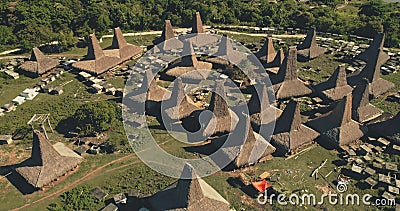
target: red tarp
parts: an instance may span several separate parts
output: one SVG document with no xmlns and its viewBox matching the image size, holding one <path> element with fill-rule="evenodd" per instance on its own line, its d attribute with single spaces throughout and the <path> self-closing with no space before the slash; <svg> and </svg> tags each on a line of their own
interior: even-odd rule
<svg viewBox="0 0 400 211">
<path fill-rule="evenodd" d="M 264 178 L 264 180 L 256 182 L 252 182 L 253 187 L 260 192 L 264 192 L 264 191 L 272 186 L 273 185 L 269 184 Z"/>
</svg>

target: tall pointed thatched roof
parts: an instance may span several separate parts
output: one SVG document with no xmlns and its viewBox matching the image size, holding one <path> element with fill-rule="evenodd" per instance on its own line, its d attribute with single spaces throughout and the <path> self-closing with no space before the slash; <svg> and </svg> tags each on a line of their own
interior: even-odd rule
<svg viewBox="0 0 400 211">
<path fill-rule="evenodd" d="M 178 120 L 187 117 L 193 112 L 197 110 L 200 110 L 194 103 L 190 97 L 185 94 L 184 89 L 181 78 L 177 78 L 174 83 L 173 91 L 172 92 L 171 97 L 166 103 L 166 107 L 165 112 L 170 119 L 174 120 Z"/>
<path fill-rule="evenodd" d="M 214 114 L 214 118 L 211 119 L 204 130 L 204 136 L 209 136 L 218 133 L 226 133 L 232 131 L 236 126 L 239 120 L 238 116 L 230 109 L 227 103 L 227 98 L 223 80 L 217 80 L 215 86 L 214 90 L 211 97 L 210 105 L 207 109 Z"/>
<path fill-rule="evenodd" d="M 285 108 L 279 118 L 277 119 L 274 133 L 272 137 L 272 144 L 276 147 L 288 152 L 293 152 L 298 148 L 315 140 L 319 135 L 319 133 L 306 126 L 301 123 L 300 106 L 298 102 L 292 99 Z"/>
<path fill-rule="evenodd" d="M 363 123 L 378 117 L 379 116 L 383 113 L 382 111 L 371 104 L 370 105 L 369 96 L 369 83 L 367 79 L 364 79 L 362 83 L 356 86 L 357 87 L 353 90 L 352 97 L 353 97 L 352 108 L 353 112 L 352 113 L 352 118 L 357 121 Z"/>
<path fill-rule="evenodd" d="M 106 55 L 103 51 L 99 43 L 94 34 L 91 34 L 89 37 L 88 46 L 88 50 L 87 54 L 84 59 L 75 63 L 72 65 L 74 68 L 88 72 L 92 74 L 99 75 L 105 72 L 111 68 L 119 64 L 120 63 L 119 52 L 118 50 L 108 51 L 110 52 L 108 53 L 113 52 L 111 57 L 110 54 Z"/>
<path fill-rule="evenodd" d="M 375 51 L 369 50 L 367 55 L 368 57 L 367 63 L 363 70 L 359 74 L 349 77 L 349 83 L 353 86 L 363 82 L 362 80 L 365 78 L 370 82 L 370 94 L 374 97 L 376 97 L 387 92 L 394 87 L 394 84 L 381 78 L 381 67 L 389 58 L 387 55 L 383 53 L 383 48 L 380 48 Z"/>
<path fill-rule="evenodd" d="M 183 79 L 199 80 L 203 80 L 207 78 L 210 73 L 211 67 L 212 69 L 212 64 L 207 62 L 198 61 L 198 60 L 195 54 L 191 40 L 188 40 L 184 42 L 182 55 L 183 56 L 181 61 L 175 64 L 171 65 L 170 69 L 166 70 L 166 75 L 173 77 L 180 77 Z"/>
<path fill-rule="evenodd" d="M 375 57 L 375 54 L 379 52 L 381 58 L 383 58 L 383 60 L 388 60 L 389 58 L 389 56 L 384 52 L 379 49 L 383 49 L 384 45 L 385 35 L 384 33 L 378 33 L 374 38 L 368 49 L 356 56 L 356 59 L 358 59 L 368 62 L 370 59 Z"/>
<path fill-rule="evenodd" d="M 135 90 L 135 93 L 129 98 L 135 102 L 139 102 L 144 103 L 147 99 L 147 101 L 160 102 L 164 100 L 162 99 L 169 99 L 171 95 L 171 92 L 163 87 L 158 86 L 154 78 L 155 76 L 150 70 L 145 72 L 143 79 L 142 85 L 139 89 Z"/>
<path fill-rule="evenodd" d="M 338 67 L 328 80 L 319 84 L 315 86 L 315 90 L 321 94 L 323 98 L 326 98 L 333 101 L 336 101 L 341 99 L 348 94 L 352 92 L 352 87 L 347 84 L 346 71 L 345 66 L 346 65 L 342 64 L 338 66 Z"/>
<path fill-rule="evenodd" d="M 62 155 L 54 148 L 46 137 L 40 132 L 35 130 L 33 133 L 32 151 L 31 156 L 28 160 L 24 161 L 20 166 L 15 169 L 29 184 L 36 188 L 42 188 L 71 170 L 78 166 L 82 162 L 82 158 L 77 155 L 73 157 L 66 156 Z"/>
<path fill-rule="evenodd" d="M 255 55 L 259 58 L 266 61 L 266 63 L 270 63 L 274 61 L 276 56 L 277 56 L 277 52 L 276 52 L 274 47 L 272 38 L 271 36 L 267 36 L 265 40 L 264 44 L 262 47 Z"/>
<path fill-rule="evenodd" d="M 192 33 L 204 33 L 204 30 L 202 21 L 201 17 L 200 12 L 197 11 L 194 15 L 193 18 Z"/>
<path fill-rule="evenodd" d="M 209 58 L 205 61 L 222 66 L 226 66 L 234 64 L 240 64 L 241 61 L 246 57 L 244 53 L 241 53 L 236 50 L 234 50 L 232 43 L 232 41 L 227 37 L 229 36 L 226 35 L 222 36 L 220 41 L 218 45 L 218 49 L 216 54 L 212 56 L 215 56 L 210 58 Z"/>
<path fill-rule="evenodd" d="M 316 41 L 316 30 L 313 26 L 308 32 L 303 42 L 297 46 L 298 54 L 298 55 L 307 60 L 310 60 L 318 57 L 325 53 L 326 49 L 325 48 L 319 47 Z"/>
<path fill-rule="evenodd" d="M 400 112 L 398 112 L 397 115 L 387 120 L 380 122 L 375 123 L 368 125 L 368 129 L 373 133 L 381 137 L 386 137 L 392 140 L 398 145 L 400 145 L 400 126 L 399 128 L 400 122 Z"/>
<path fill-rule="evenodd" d="M 56 59 L 52 59 L 45 56 L 39 49 L 40 48 L 33 48 L 31 54 L 29 61 L 24 62 L 19 68 L 20 69 L 27 72 L 36 74 L 37 75 L 41 75 L 57 66 L 60 62 Z"/>
<path fill-rule="evenodd" d="M 333 110 L 323 115 L 312 120 L 307 123 L 310 127 L 321 133 L 321 136 L 326 139 L 332 144 L 338 146 L 347 145 L 357 140 L 365 135 L 367 131 L 366 127 L 361 125 L 352 119 L 352 95 L 348 94 L 339 102 Z"/>
<path fill-rule="evenodd" d="M 250 124 L 250 119 L 248 115 L 244 114 L 240 119 L 241 122 L 235 127 L 246 127 L 244 128 L 236 128 L 234 133 L 229 134 L 225 135 L 213 140 L 211 144 L 215 150 L 222 150 L 222 153 L 230 160 L 232 160 L 233 168 L 238 168 L 256 163 L 275 152 L 276 148 L 260 135 L 254 132 Z M 229 143 L 225 143 L 229 138 L 234 140 L 229 140 Z M 242 130 L 246 132 L 241 133 Z"/>
<path fill-rule="evenodd" d="M 207 210 L 217 210 L 226 211 L 230 210 L 230 206 L 228 202 L 216 191 L 202 179 L 197 177 L 192 166 L 188 164 L 186 164 L 183 169 L 181 178 L 193 178 L 191 179 L 180 179 L 175 183 L 169 187 L 164 190 L 157 193 L 149 198 L 148 201 L 150 205 L 150 209 L 155 211 L 174 210 L 200 211 Z"/>
<path fill-rule="evenodd" d="M 179 49 L 183 47 L 183 43 L 175 37 L 175 33 L 174 33 L 172 25 L 170 21 L 171 20 L 165 20 L 165 26 L 163 30 L 162 35 L 154 40 L 153 39 L 153 44 L 156 45 L 160 44 L 160 43 L 164 42 L 162 45 L 162 50 L 168 51 L 169 50 L 175 49 Z"/>
<path fill-rule="evenodd" d="M 270 102 L 269 93 L 267 92 L 268 88 L 264 85 L 258 90 L 261 91 L 261 96 L 258 96 L 258 93 L 256 92 L 253 93 L 247 105 L 248 105 L 249 113 L 251 118 L 251 122 L 254 129 L 256 131 L 262 134 L 262 132 L 260 132 L 260 127 L 263 125 L 271 124 L 282 114 L 281 110 L 271 105 Z"/>
<path fill-rule="evenodd" d="M 105 50 L 104 50 L 106 55 L 110 53 L 110 56 L 114 56 L 114 51 L 116 50 L 118 51 L 118 55 L 120 59 L 120 63 L 124 61 L 131 59 L 129 58 L 134 58 L 142 54 L 142 48 L 139 47 L 131 44 L 127 43 L 120 28 L 118 27 L 114 28 L 114 32 L 113 41 L 111 46 Z"/>
<path fill-rule="evenodd" d="M 275 75 L 271 75 L 271 80 L 274 85 L 273 87 L 275 91 L 277 99 L 285 99 L 295 97 L 299 97 L 307 95 L 312 93 L 312 90 L 303 82 L 298 78 L 297 67 L 297 52 L 296 47 L 291 46 L 289 49 L 288 53 L 279 69 L 278 73 Z"/>
</svg>

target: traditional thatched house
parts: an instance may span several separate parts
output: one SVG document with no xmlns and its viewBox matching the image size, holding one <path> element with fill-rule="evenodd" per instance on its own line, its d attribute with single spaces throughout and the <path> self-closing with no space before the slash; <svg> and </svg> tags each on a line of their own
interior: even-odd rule
<svg viewBox="0 0 400 211">
<path fill-rule="evenodd" d="M 389 59 L 389 56 L 384 52 L 379 49 L 383 49 L 384 45 L 385 35 L 384 33 L 378 33 L 374 38 L 368 49 L 361 53 L 356 56 L 356 59 L 359 59 L 363 61 L 367 62 L 372 58 L 374 58 L 374 56 L 378 51 L 384 61 Z"/>
<path fill-rule="evenodd" d="M 278 71 L 276 75 L 271 75 L 271 80 L 274 85 L 273 85 L 276 95 L 276 99 L 285 99 L 304 96 L 312 93 L 312 90 L 302 81 L 298 78 L 297 67 L 297 55 L 296 51 L 297 51 L 295 47 L 290 47 L 289 51 Z"/>
<path fill-rule="evenodd" d="M 296 149 L 311 142 L 316 139 L 319 135 L 319 133 L 306 126 L 301 123 L 300 106 L 297 101 L 292 100 L 289 103 L 283 111 L 283 112 L 277 120 L 276 123 L 275 130 L 272 137 L 272 144 L 279 150 L 290 153 L 294 153 Z"/>
<path fill-rule="evenodd" d="M 380 116 L 380 115 L 384 112 L 372 105 L 369 100 L 369 83 L 367 79 L 364 79 L 362 83 L 356 86 L 356 87 L 353 91 L 352 96 L 353 100 L 352 107 L 352 118 L 357 121 L 361 123 L 367 122 Z"/>
<path fill-rule="evenodd" d="M 33 134 L 33 143 L 31 157 L 25 161 L 20 164 L 15 170 L 31 185 L 35 188 L 42 188 L 63 175 L 69 171 L 77 167 L 83 160 L 80 156 L 76 154 L 71 150 L 65 147 L 58 147 L 52 146 L 49 140 L 40 132 L 35 130 Z"/>
<path fill-rule="evenodd" d="M 367 128 L 361 125 L 352 119 L 352 98 L 351 93 L 342 99 L 336 106 L 333 110 L 316 118 L 312 120 L 307 123 L 310 127 L 321 133 L 322 138 L 326 139 L 333 145 L 338 146 L 347 145 L 357 140 L 365 135 L 367 131 Z"/>
<path fill-rule="evenodd" d="M 204 34 L 205 32 L 202 21 L 201 16 L 199 12 L 196 12 L 193 16 L 193 21 L 191 34 L 195 35 L 190 38 L 188 38 L 192 41 L 193 45 L 200 47 L 201 46 L 205 46 L 218 41 L 217 37 L 215 36 L 208 35 Z"/>
<path fill-rule="evenodd" d="M 201 17 L 200 12 L 196 11 L 196 12 L 193 17 L 193 22 L 192 29 L 191 33 L 205 33 Z"/>
<path fill-rule="evenodd" d="M 205 61 L 215 64 L 217 68 L 224 68 L 233 64 L 239 65 L 238 64 L 246 57 L 244 53 L 241 53 L 233 49 L 231 38 L 230 40 L 227 35 L 225 35 L 221 37 L 220 43 L 219 43 L 217 52 L 213 56 Z"/>
<path fill-rule="evenodd" d="M 313 88 L 321 95 L 321 97 L 329 100 L 336 101 L 341 99 L 345 96 L 352 92 L 352 87 L 347 84 L 346 73 L 345 65 L 343 64 L 338 66 L 338 67 L 328 80 L 317 85 Z"/>
<path fill-rule="evenodd" d="M 306 61 L 311 60 L 320 56 L 325 53 L 326 49 L 318 46 L 316 40 L 316 29 L 312 27 L 308 32 L 306 37 L 303 42 L 299 45 L 297 47 L 299 58 Z"/>
<path fill-rule="evenodd" d="M 27 73 L 32 76 L 39 76 L 43 74 L 56 67 L 59 63 L 60 62 L 56 59 L 52 59 L 45 56 L 39 49 L 40 48 L 33 48 L 32 51 L 29 61 L 24 62 L 19 68 Z"/>
<path fill-rule="evenodd" d="M 119 53 L 114 51 L 115 52 L 110 55 L 111 54 L 105 54 L 105 53 L 102 49 L 97 39 L 94 34 L 89 35 L 88 46 L 88 50 L 87 54 L 84 59 L 73 64 L 72 63 L 73 68 L 75 68 L 95 75 L 99 75 L 107 71 L 111 68 L 119 64 L 120 60 L 119 55 Z"/>
<path fill-rule="evenodd" d="M 169 187 L 159 192 L 152 196 L 148 199 L 149 209 L 157 211 L 172 210 L 202 211 L 205 210 L 217 210 L 226 211 L 230 210 L 230 206 L 228 202 L 216 191 L 202 179 L 197 177 L 196 173 L 194 171 L 193 167 L 188 164 L 186 164 L 183 169 L 181 178 L 185 179 L 180 179 L 175 183 Z"/>
<path fill-rule="evenodd" d="M 282 47 L 277 53 L 275 50 L 271 36 L 268 36 L 265 41 L 264 44 L 260 50 L 255 54 L 260 60 L 267 69 L 269 71 L 275 74 L 280 69 L 278 68 L 282 65 L 284 58 L 284 53 Z"/>
<path fill-rule="evenodd" d="M 213 140 L 211 144 L 215 150 L 221 150 L 223 154 L 227 159 L 232 160 L 232 168 L 238 168 L 254 164 L 265 158 L 275 152 L 276 148 L 260 135 L 254 132 L 250 124 L 250 120 L 248 115 L 244 114 L 233 133 L 230 135 L 225 135 Z M 229 143 L 224 144 L 228 139 L 229 137 Z M 232 138 L 235 140 L 230 140 Z"/>
<path fill-rule="evenodd" d="M 397 115 L 389 119 L 382 122 L 379 122 L 368 125 L 368 128 L 374 135 L 386 137 L 392 140 L 398 144 L 400 144 L 400 126 L 399 128 L 400 122 L 400 111 Z"/>
<path fill-rule="evenodd" d="M 275 126 L 275 120 L 282 114 L 282 110 L 279 109 L 271 105 L 269 94 L 273 93 L 268 93 L 268 89 L 265 85 L 261 87 L 258 84 L 259 88 L 257 91 L 262 93 L 254 92 L 251 97 L 247 105 L 248 107 L 252 126 L 254 130 L 264 136 L 263 130 L 259 131 L 261 127 L 267 129 Z M 261 93 L 261 96 L 257 95 Z"/>
<path fill-rule="evenodd" d="M 100 45 L 94 34 L 89 35 L 88 47 L 88 51 L 86 56 L 82 60 L 72 64 L 73 67 L 80 70 L 88 72 L 95 75 L 99 75 L 118 65 L 119 64 L 132 58 L 136 58 L 141 55 L 142 51 L 140 47 L 127 43 L 120 29 L 115 27 L 113 41 L 111 46 L 103 50 Z"/>
<path fill-rule="evenodd" d="M 163 87 L 157 85 L 155 77 L 151 71 L 146 71 L 144 76 L 143 79 L 142 86 L 138 89 L 137 89 L 130 93 L 127 97 L 128 98 L 133 102 L 138 103 L 146 103 L 146 108 L 153 108 L 157 105 L 156 104 L 164 100 L 165 99 L 169 99 L 171 95 L 171 92 Z"/>
<path fill-rule="evenodd" d="M 162 35 L 154 40 L 153 39 L 153 44 L 156 45 L 162 43 L 162 47 L 161 45 L 162 50 L 166 51 L 174 49 L 179 49 L 183 47 L 183 43 L 175 37 L 175 36 L 172 25 L 170 21 L 171 20 L 165 20 L 165 26 L 163 30 Z"/>
<path fill-rule="evenodd" d="M 143 50 L 141 47 L 137 46 L 127 43 L 127 42 L 124 37 L 120 28 L 118 28 L 120 27 L 114 28 L 114 34 L 113 38 L 112 45 L 104 50 L 104 52 L 106 55 L 108 54 L 112 56 L 117 55 L 120 59 L 119 63 L 121 63 L 128 60 L 132 58 L 136 58 L 141 55 Z"/>
<path fill-rule="evenodd" d="M 182 80 L 179 78 L 177 78 L 174 83 L 173 92 L 172 90 L 171 98 L 163 103 L 166 103 L 164 104 L 166 109 L 164 110 L 166 115 L 172 120 L 178 120 L 189 116 L 193 111 L 200 110 L 194 103 L 192 99 L 188 96 L 185 94 L 183 85 L 182 84 Z"/>
<path fill-rule="evenodd" d="M 236 126 L 239 120 L 238 116 L 230 109 L 227 103 L 227 98 L 223 80 L 217 80 L 214 91 L 212 94 L 209 108 L 207 109 L 213 112 L 214 116 L 209 122 L 206 126 L 204 130 L 204 136 L 208 136 L 219 133 L 224 133 L 231 132 Z"/>
<path fill-rule="evenodd" d="M 365 54 L 365 57 L 368 57 L 366 66 L 362 70 L 359 74 L 351 76 L 348 80 L 350 85 L 354 86 L 363 82 L 362 79 L 367 78 L 370 84 L 370 89 L 369 93 L 374 97 L 376 97 L 387 92 L 394 87 L 394 84 L 381 78 L 381 67 L 389 58 L 388 54 L 383 53 L 383 47 L 378 48 L 371 48 L 371 50 L 367 50 L 367 54 Z"/>
<path fill-rule="evenodd" d="M 184 80 L 193 81 L 201 81 L 207 78 L 210 73 L 211 67 L 212 69 L 212 64 L 207 62 L 198 61 L 193 49 L 192 43 L 190 40 L 184 42 L 183 53 L 182 52 L 183 57 L 181 61 L 172 65 L 171 65 L 170 69 L 166 70 L 165 75 L 172 77 L 180 77 Z"/>
</svg>

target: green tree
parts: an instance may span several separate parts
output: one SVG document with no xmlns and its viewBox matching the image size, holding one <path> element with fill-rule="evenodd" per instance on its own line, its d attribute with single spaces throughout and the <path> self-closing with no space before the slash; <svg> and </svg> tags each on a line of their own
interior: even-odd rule
<svg viewBox="0 0 400 211">
<path fill-rule="evenodd" d="M 92 102 L 84 105 L 79 108 L 73 117 L 77 124 L 77 128 L 81 134 L 87 135 L 100 132 L 105 131 L 111 128 L 119 116 L 118 113 L 118 108 L 114 102 L 101 101 L 97 102 Z"/>
</svg>

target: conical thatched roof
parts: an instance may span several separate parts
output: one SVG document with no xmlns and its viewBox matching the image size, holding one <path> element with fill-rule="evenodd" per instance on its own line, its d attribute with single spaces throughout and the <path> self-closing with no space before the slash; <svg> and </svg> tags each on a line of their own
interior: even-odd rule
<svg viewBox="0 0 400 211">
<path fill-rule="evenodd" d="M 318 46 L 316 40 L 316 29 L 312 27 L 308 32 L 306 37 L 303 42 L 299 45 L 297 46 L 298 54 L 298 55 L 307 60 L 310 60 L 318 57 L 325 53 L 326 49 Z"/>
<path fill-rule="evenodd" d="M 375 57 L 375 54 L 379 52 L 381 58 L 383 58 L 383 60 L 388 60 L 389 58 L 389 56 L 384 52 L 379 49 L 383 49 L 384 45 L 385 35 L 384 33 L 378 33 L 374 38 L 372 43 L 370 44 L 369 48 L 365 51 L 356 56 L 356 59 L 358 59 L 368 62 L 370 59 Z"/>
<path fill-rule="evenodd" d="M 256 163 L 260 160 L 271 154 L 275 152 L 276 148 L 272 145 L 260 135 L 254 132 L 250 124 L 250 119 L 248 115 L 244 114 L 240 119 L 241 123 L 240 123 L 235 127 L 246 127 L 244 128 L 236 128 L 234 132 L 230 134 L 225 135 L 213 140 L 211 144 L 215 150 L 222 150 L 222 152 L 228 159 L 233 161 L 233 167 L 238 168 Z M 230 136 L 229 143 L 225 143 L 228 139 Z M 247 132 L 241 133 L 242 130 Z"/>
<path fill-rule="evenodd" d="M 248 103 L 249 114 L 251 115 L 251 119 L 252 127 L 253 125 L 255 131 L 260 132 L 258 133 L 263 134 L 260 130 L 261 125 L 265 125 L 273 123 L 282 113 L 283 112 L 279 109 L 271 105 L 270 102 L 269 93 L 267 92 L 267 88 L 264 84 L 264 86 L 262 86 L 260 90 L 261 92 L 259 97 L 257 92 L 253 93 Z"/>
<path fill-rule="evenodd" d="M 129 58 L 134 58 L 142 54 L 142 48 L 139 47 L 128 43 L 127 42 L 124 37 L 120 28 L 118 27 L 114 28 L 114 32 L 113 41 L 111 46 L 105 50 L 104 50 L 106 55 L 110 53 L 110 56 L 114 56 L 114 51 L 116 50 L 118 51 L 118 55 L 120 59 L 120 63 L 124 61 L 131 59 Z"/>
<path fill-rule="evenodd" d="M 270 36 L 268 36 L 265 40 L 264 44 L 262 47 L 255 55 L 259 58 L 266 61 L 266 63 L 270 63 L 274 61 L 276 56 L 277 56 L 277 52 L 275 50 L 273 43 L 272 37 Z"/>
<path fill-rule="evenodd" d="M 352 119 L 352 96 L 353 95 L 349 94 L 342 99 L 336 106 L 333 110 L 317 118 L 312 120 L 307 123 L 310 127 L 321 133 L 321 136 L 328 140 L 333 144 L 338 146 L 347 145 L 357 140 L 365 135 L 367 131 L 367 129 Z"/>
<path fill-rule="evenodd" d="M 323 97 L 333 101 L 336 101 L 341 99 L 352 91 L 352 87 L 347 84 L 346 73 L 345 65 L 341 63 L 338 67 L 328 80 L 317 85 L 315 88 Z"/>
<path fill-rule="evenodd" d="M 394 84 L 381 78 L 381 71 L 380 73 L 381 66 L 390 58 L 385 54 L 383 52 L 383 48 L 380 48 L 376 51 L 368 50 L 368 57 L 367 64 L 362 71 L 358 74 L 349 78 L 349 83 L 353 86 L 363 82 L 362 81 L 365 77 L 370 83 L 370 94 L 374 97 L 376 97 L 387 92 L 394 87 Z"/>
<path fill-rule="evenodd" d="M 277 74 L 275 75 L 271 75 L 271 80 L 274 85 L 274 89 L 276 94 L 276 99 L 285 99 L 295 97 L 299 97 L 307 95 L 312 93 L 312 90 L 306 85 L 298 78 L 297 67 L 297 55 L 295 47 L 290 47 L 289 51 L 282 64 Z"/>
<path fill-rule="evenodd" d="M 379 116 L 383 113 L 382 111 L 371 104 L 370 105 L 369 96 L 369 83 L 367 79 L 364 79 L 362 84 L 357 85 L 352 94 L 353 99 L 352 106 L 352 118 L 357 121 L 363 123 L 378 117 Z"/>
<path fill-rule="evenodd" d="M 371 132 L 376 134 L 382 137 L 386 137 L 392 140 L 398 145 L 400 144 L 400 126 L 399 128 L 400 122 L 400 112 L 398 112 L 397 115 L 385 121 L 372 124 L 368 125 L 368 128 Z"/>
<path fill-rule="evenodd" d="M 164 190 L 150 197 L 148 201 L 150 205 L 151 210 L 159 211 L 170 210 L 204 211 L 205 210 L 217 210 L 226 211 L 230 210 L 230 205 L 224 198 L 202 179 L 197 177 L 192 166 L 188 164 L 186 164 L 183 169 L 181 178 L 193 178 L 191 179 L 179 179 L 177 183 L 175 183 L 171 186 Z"/>
<path fill-rule="evenodd" d="M 204 30 L 202 21 L 200 13 L 198 11 L 194 14 L 193 18 L 192 33 L 204 33 Z"/>
<path fill-rule="evenodd" d="M 92 74 L 99 75 L 105 72 L 111 68 L 119 64 L 120 63 L 119 52 L 118 50 L 112 50 L 108 51 L 108 55 L 106 55 L 103 51 L 94 34 L 91 34 L 89 38 L 88 45 L 88 50 L 87 54 L 83 60 L 77 62 L 72 65 L 74 68 L 82 70 L 88 72 Z M 111 52 L 113 52 L 111 56 L 110 57 Z"/>
<path fill-rule="evenodd" d="M 183 48 L 183 52 L 182 54 L 183 56 L 182 61 L 170 66 L 172 67 L 166 71 L 166 75 L 173 77 L 180 77 L 183 79 L 199 80 L 203 80 L 207 78 L 210 73 L 211 67 L 212 69 L 212 64 L 207 62 L 198 61 L 195 54 L 193 49 L 192 42 L 189 40 L 184 42 Z"/>
<path fill-rule="evenodd" d="M 183 43 L 175 37 L 175 33 L 174 33 L 172 25 L 170 21 L 171 20 L 165 20 L 165 26 L 163 30 L 162 35 L 158 38 L 156 38 L 153 42 L 154 45 L 158 45 L 160 43 L 164 42 L 162 46 L 162 49 L 166 51 L 173 49 L 179 49 L 183 47 Z"/>
<path fill-rule="evenodd" d="M 233 64 L 240 64 L 241 61 L 246 57 L 244 53 L 241 53 L 233 49 L 232 41 L 229 39 L 227 35 L 223 35 L 225 36 L 222 36 L 220 41 L 218 45 L 218 49 L 216 55 L 212 55 L 216 57 L 209 58 L 205 61 L 212 63 L 223 66 L 227 66 Z"/>
<path fill-rule="evenodd" d="M 57 66 L 60 62 L 56 59 L 52 59 L 45 56 L 39 49 L 40 48 L 33 48 L 31 53 L 30 60 L 23 63 L 19 68 L 27 72 L 33 73 L 37 75 L 41 75 Z"/>
<path fill-rule="evenodd" d="M 144 76 L 143 79 L 142 85 L 139 89 L 135 90 L 135 93 L 129 98 L 135 102 L 139 102 L 143 103 L 147 100 L 148 101 L 160 102 L 164 99 L 169 99 L 171 95 L 171 92 L 163 87 L 158 86 L 154 78 L 156 76 L 150 71 L 146 71 Z"/>
<path fill-rule="evenodd" d="M 204 131 L 204 136 L 212 135 L 218 133 L 225 133 L 229 132 L 235 128 L 239 120 L 238 116 L 230 109 L 227 103 L 227 98 L 223 80 L 217 80 L 214 91 L 212 94 L 209 108 L 207 109 L 214 113 L 214 118 L 211 119 L 209 123 L 206 127 Z"/>
<path fill-rule="evenodd" d="M 42 188 L 63 175 L 78 166 L 82 162 L 82 158 L 77 155 L 72 157 L 63 155 L 59 152 L 53 147 L 48 139 L 41 133 L 35 130 L 33 133 L 33 137 L 32 150 L 31 157 L 27 160 L 21 163 L 21 167 L 17 167 L 15 170 L 31 185 L 36 188 Z M 74 154 L 72 151 L 71 149 L 71 153 Z"/>
<path fill-rule="evenodd" d="M 276 122 L 275 129 L 274 133 L 272 137 L 272 144 L 276 147 L 288 152 L 292 152 L 301 146 L 309 143 L 316 139 L 319 135 L 319 133 L 306 126 L 301 123 L 300 106 L 297 101 L 291 100 L 282 113 Z"/>
<path fill-rule="evenodd" d="M 165 112 L 170 119 L 174 120 L 178 120 L 189 116 L 192 112 L 196 110 L 200 110 L 201 109 L 197 107 L 189 96 L 185 95 L 184 89 L 182 84 L 182 80 L 179 78 L 177 78 L 174 83 L 173 91 L 172 92 L 171 97 L 166 103 L 166 107 Z"/>
</svg>

